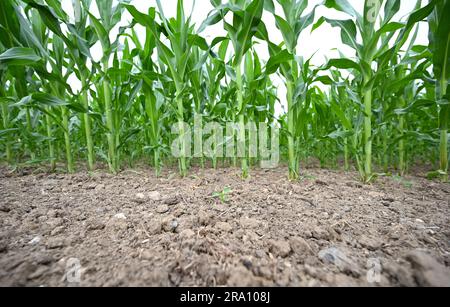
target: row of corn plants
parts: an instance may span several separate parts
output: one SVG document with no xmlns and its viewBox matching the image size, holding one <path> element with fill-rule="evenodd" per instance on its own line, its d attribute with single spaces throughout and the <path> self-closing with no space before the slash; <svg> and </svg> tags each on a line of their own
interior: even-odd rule
<svg viewBox="0 0 450 307">
<path fill-rule="evenodd" d="M 150 164 L 158 175 L 164 167 L 177 163 L 181 176 L 186 176 L 191 166 L 240 165 L 243 178 L 249 177 L 251 168 L 263 159 L 248 146 L 253 135 L 249 123 L 265 123 L 281 131 L 280 147 L 282 156 L 288 164 L 289 180 L 297 180 L 301 174 L 301 164 L 317 158 L 322 167 L 343 167 L 347 170 L 357 169 L 363 181 L 369 182 L 379 174 L 396 171 L 402 175 L 417 163 L 428 163 L 438 170 L 429 175 L 448 180 L 448 149 L 450 109 L 448 83 L 450 76 L 450 23 L 446 15 L 450 10 L 450 0 L 418 1 L 408 16 L 398 16 L 403 0 L 364 1 L 364 11 L 358 11 L 345 0 L 325 0 L 322 4 L 313 6 L 306 0 L 211 0 L 213 9 L 203 23 L 195 24 L 192 19 L 193 7 L 186 8 L 183 0 L 179 0 L 173 12 L 164 11 L 162 2 L 158 0 L 145 12 L 139 11 L 130 0 L 73 0 L 71 13 L 65 11 L 60 2 L 51 0 L 2 0 L 0 4 L 0 150 L 2 159 L 11 166 L 48 165 L 53 172 L 62 168 L 71 173 L 79 169 L 83 159 L 90 171 L 105 164 L 113 174 L 142 161 Z M 303 34 L 315 35 L 317 29 L 326 25 L 339 29 L 343 43 L 355 52 L 349 57 L 328 58 L 321 66 L 313 66 L 312 59 L 302 56 Z M 238 127 L 225 136 L 225 141 L 213 146 L 234 151 L 234 158 L 224 158 L 216 153 L 208 153 L 201 147 L 206 138 L 213 137 L 231 121 Z M 416 44 L 420 24 L 429 24 L 429 45 Z M 203 32 L 214 25 L 223 25 L 224 35 L 205 39 Z M 344 19 L 330 19 L 316 14 L 319 8 L 346 14 Z M 194 133 L 210 122 L 219 123 L 205 136 Z M 274 79 L 283 80 L 287 95 L 280 98 Z M 277 33 L 269 32 L 265 19 L 267 15 L 275 21 Z M 266 47 L 270 58 L 262 59 L 257 52 L 257 45 Z M 195 147 L 199 152 L 193 152 L 189 141 L 193 131 Z M 180 154 L 174 157 L 171 150 L 175 142 Z M 100 48 L 102 55 L 99 60 L 91 54 Z M 273 43 L 274 35 L 282 38 L 282 44 Z M 277 105 L 281 105 L 285 111 L 276 115 Z"/>
</svg>

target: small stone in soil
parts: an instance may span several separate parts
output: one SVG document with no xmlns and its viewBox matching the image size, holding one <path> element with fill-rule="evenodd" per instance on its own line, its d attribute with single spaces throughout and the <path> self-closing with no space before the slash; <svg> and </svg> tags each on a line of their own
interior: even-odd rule
<svg viewBox="0 0 450 307">
<path fill-rule="evenodd" d="M 273 255 L 278 256 L 283 258 L 287 257 L 290 253 L 291 251 L 291 247 L 288 241 L 278 241 L 272 240 L 268 243 L 270 243 L 270 251 Z"/>
<path fill-rule="evenodd" d="M 48 265 L 56 260 L 51 256 L 46 254 L 38 254 L 35 258 L 36 263 L 39 264 L 44 265 Z"/>
<path fill-rule="evenodd" d="M 255 253 L 256 257 L 261 259 L 267 256 L 266 252 L 262 250 L 257 250 Z"/>
<path fill-rule="evenodd" d="M 161 196 L 159 192 L 155 191 L 151 192 L 148 195 L 149 199 L 153 201 L 159 201 L 161 200 Z"/>
<path fill-rule="evenodd" d="M 162 214 L 166 213 L 170 210 L 168 206 L 169 205 L 162 204 L 164 205 L 160 205 L 156 208 L 156 212 L 160 214 Z"/>
<path fill-rule="evenodd" d="M 87 227 L 87 230 L 90 231 L 102 230 L 104 229 L 106 225 L 102 222 L 96 220 L 91 222 L 90 222 Z"/>
<path fill-rule="evenodd" d="M 94 190 L 96 188 L 97 184 L 95 183 L 92 183 L 85 185 L 85 189 L 88 190 Z"/>
<path fill-rule="evenodd" d="M 135 196 L 134 201 L 139 204 L 142 204 L 146 202 L 146 198 L 144 194 L 142 193 L 137 193 Z"/>
<path fill-rule="evenodd" d="M 177 220 L 173 220 L 171 224 L 171 228 L 174 233 L 177 229 L 179 225 L 178 221 Z"/>
<path fill-rule="evenodd" d="M 163 204 L 170 206 L 172 206 L 176 205 L 180 202 L 178 196 L 171 196 L 169 197 L 168 197 L 163 200 Z"/>
<path fill-rule="evenodd" d="M 339 249 L 335 247 L 333 247 L 326 249 L 319 251 L 319 259 L 326 264 L 332 264 L 336 266 L 341 272 L 356 275 L 354 276 L 359 276 L 360 274 L 358 267 L 344 252 Z"/>
<path fill-rule="evenodd" d="M 65 246 L 65 243 L 63 239 L 59 238 L 53 238 L 48 240 L 47 245 L 48 249 L 57 249 L 61 248 Z"/>
<path fill-rule="evenodd" d="M 40 237 L 36 237 L 34 238 L 27 244 L 32 245 L 36 245 L 40 243 L 41 242 L 41 238 Z"/>
<path fill-rule="evenodd" d="M 382 246 L 382 242 L 379 240 L 375 238 L 370 237 L 363 235 L 362 235 L 359 240 L 359 242 L 363 247 L 368 249 L 370 251 L 374 251 L 378 250 Z"/>
<path fill-rule="evenodd" d="M 250 258 L 243 258 L 242 261 L 242 263 L 244 266 L 245 267 L 249 270 L 251 270 L 251 269 L 253 265 L 253 264 Z"/>
<path fill-rule="evenodd" d="M 117 214 L 113 217 L 116 219 L 122 220 L 126 220 L 127 219 L 125 214 L 121 213 Z"/>
<path fill-rule="evenodd" d="M 166 217 L 162 222 L 162 229 L 166 232 L 175 232 L 177 229 L 179 225 L 178 221 L 173 217 Z"/>
</svg>

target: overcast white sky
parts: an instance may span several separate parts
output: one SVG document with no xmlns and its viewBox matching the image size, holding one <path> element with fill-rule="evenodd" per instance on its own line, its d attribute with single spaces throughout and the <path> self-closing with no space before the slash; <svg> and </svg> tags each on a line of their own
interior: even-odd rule
<svg viewBox="0 0 450 307">
<path fill-rule="evenodd" d="M 323 63 L 325 57 L 339 56 L 339 54 L 330 50 L 336 49 L 347 52 L 351 55 L 351 49 L 346 47 L 341 43 L 339 30 L 328 25 L 324 24 L 323 26 L 311 34 L 310 31 L 305 31 L 300 38 L 297 52 L 301 55 L 309 58 L 317 51 L 313 62 L 319 65 Z M 209 13 L 213 8 L 209 0 L 196 0 L 196 3 L 193 14 L 193 21 L 199 25 L 205 20 Z M 272 41 L 278 43 L 282 42 L 282 37 L 276 27 L 273 16 L 265 11 L 263 19 L 267 26 Z M 347 15 L 322 7 L 316 11 L 316 21 L 320 16 L 325 16 L 332 19 L 345 19 Z M 156 0 L 134 0 L 132 3 L 139 11 L 146 12 L 150 6 L 156 6 Z M 219 24 L 204 31 L 203 36 L 208 37 L 214 37 L 227 34 L 223 29 L 223 24 Z M 167 16 L 174 16 L 176 11 L 176 6 L 177 0 L 162 0 L 164 11 Z M 414 0 L 403 0 L 401 10 L 397 17 L 405 16 L 412 11 L 416 3 Z M 356 9 L 362 12 L 364 3 L 364 0 L 348 0 Z M 418 43 L 427 43 L 427 29 L 422 27 Z M 268 55 L 266 46 L 262 46 L 258 52 L 262 59 L 266 59 Z M 194 0 L 185 0 L 185 9 L 189 15 Z M 323 0 L 310 0 L 308 11 L 312 10 L 314 6 L 323 2 Z M 280 11 L 279 15 L 283 16 Z"/>
<path fill-rule="evenodd" d="M 312 62 L 315 65 L 321 65 L 325 63 L 327 58 L 339 57 L 339 51 L 349 57 L 354 55 L 352 49 L 342 44 L 339 29 L 333 28 L 327 24 L 324 24 L 311 34 L 309 28 L 301 35 L 297 49 L 298 55 L 308 58 L 314 55 Z M 192 17 L 193 22 L 199 26 L 205 20 L 209 13 L 213 8 L 209 0 L 196 0 Z M 278 43 L 282 42 L 282 36 L 276 27 L 273 16 L 265 11 L 263 18 L 270 35 L 271 41 Z M 322 16 L 334 19 L 342 19 L 349 18 L 345 14 L 323 7 L 316 9 L 316 20 Z M 201 35 L 209 41 L 218 36 L 225 36 L 226 34 L 221 23 L 220 23 L 205 30 Z M 395 19 L 404 21 L 408 15 L 415 7 L 417 1 L 411 0 L 403 0 L 401 9 Z M 140 11 L 146 13 L 151 6 L 156 7 L 156 0 L 133 0 L 131 3 Z M 170 18 L 176 14 L 176 10 L 177 0 L 163 0 L 162 3 L 165 15 Z M 426 23 L 422 23 L 419 30 L 417 44 L 428 44 L 428 28 Z M 268 54 L 267 47 L 262 44 L 256 47 L 258 54 L 262 60 L 268 60 Z M 63 7 L 70 16 L 73 16 L 72 0 L 61 0 Z M 103 56 L 99 43 L 91 50 L 94 59 L 98 60 Z M 348 0 L 358 11 L 363 12 L 364 0 Z M 274 82 L 279 88 L 279 94 L 280 98 L 284 97 L 285 93 L 281 80 L 274 78 Z M 185 0 L 185 6 L 186 14 L 190 14 L 194 0 Z M 310 0 L 308 10 L 309 12 L 314 6 L 323 2 L 323 0 Z M 122 23 L 126 24 L 131 21 L 131 17 L 126 11 Z M 91 10 L 95 15 L 97 10 L 94 0 Z M 114 32 L 111 39 L 114 39 Z"/>
</svg>

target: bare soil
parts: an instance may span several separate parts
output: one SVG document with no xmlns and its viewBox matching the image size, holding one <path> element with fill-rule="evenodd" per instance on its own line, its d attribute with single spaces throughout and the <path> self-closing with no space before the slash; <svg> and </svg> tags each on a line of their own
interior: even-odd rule
<svg viewBox="0 0 450 307">
<path fill-rule="evenodd" d="M 5 169 L 0 169 L 0 286 L 306 286 L 450 286 L 450 185 L 429 181 L 421 177 L 381 178 L 371 185 L 362 185 L 355 174 L 309 168 L 300 182 L 286 181 L 286 169 L 272 170 L 253 170 L 251 179 L 244 181 L 240 179 L 238 170 L 193 170 L 189 178 L 181 179 L 169 171 L 157 179 L 150 170 L 127 171 L 115 176 L 104 173 L 66 175 L 62 174 L 11 174 Z M 225 203 L 212 194 L 231 188 Z"/>
</svg>

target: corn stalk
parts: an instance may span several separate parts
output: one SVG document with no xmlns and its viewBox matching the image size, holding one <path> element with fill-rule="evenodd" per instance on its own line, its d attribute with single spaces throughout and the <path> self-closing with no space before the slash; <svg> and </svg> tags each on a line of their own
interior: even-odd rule
<svg viewBox="0 0 450 307">
<path fill-rule="evenodd" d="M 429 47 L 433 55 L 433 65 L 434 75 L 436 79 L 436 96 L 439 106 L 440 149 L 440 169 L 443 181 L 448 181 L 448 132 L 450 113 L 450 100 L 448 96 L 448 88 L 450 76 L 450 21 L 447 14 L 450 9 L 450 0 L 440 0 L 435 9 L 429 17 L 429 22 L 430 30 L 429 35 L 430 45 Z"/>
</svg>

